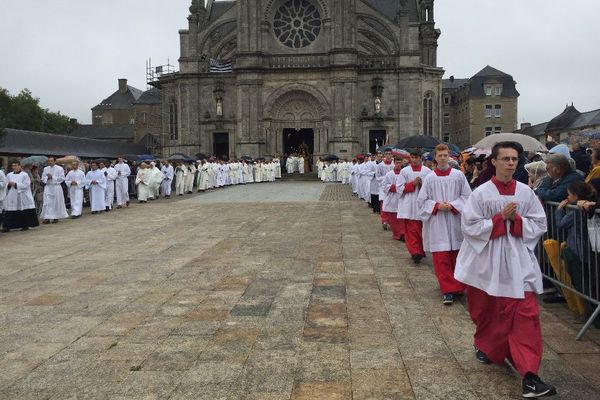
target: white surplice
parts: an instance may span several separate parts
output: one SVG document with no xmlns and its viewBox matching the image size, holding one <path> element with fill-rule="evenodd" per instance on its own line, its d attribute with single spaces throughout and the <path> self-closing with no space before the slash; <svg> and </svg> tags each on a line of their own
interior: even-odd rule
<svg viewBox="0 0 600 400">
<path fill-rule="evenodd" d="M 384 181 L 388 173 L 394 169 L 394 162 L 390 161 L 389 165 L 384 161 L 380 162 L 382 163 L 377 164 L 375 177 L 376 177 L 378 185 L 378 193 L 380 201 L 384 201 L 387 194 L 383 187 Z"/>
<path fill-rule="evenodd" d="M 116 193 L 117 205 L 120 206 L 125 205 L 129 200 L 129 188 L 128 177 L 130 176 L 131 172 L 129 165 L 123 162 L 124 163 L 118 163 L 113 167 L 117 172 L 117 178 L 115 181 L 115 189 Z"/>
<path fill-rule="evenodd" d="M 91 209 L 91 212 L 104 211 L 106 207 L 105 204 L 106 178 L 104 174 L 101 170 L 97 169 L 88 171 L 86 175 L 86 187 L 89 191 L 89 197 Z"/>
<path fill-rule="evenodd" d="M 111 166 L 104 169 L 105 175 L 107 182 L 106 194 L 105 199 L 105 206 L 111 209 L 114 202 L 115 194 L 115 182 L 117 178 L 117 172 L 115 168 Z"/>
<path fill-rule="evenodd" d="M 68 172 L 65 178 L 65 182 L 69 189 L 69 193 L 71 208 L 71 216 L 78 216 L 82 214 L 84 194 L 83 190 L 85 186 L 86 182 L 85 175 L 83 171 L 79 169 L 75 169 Z"/>
<path fill-rule="evenodd" d="M 534 250 L 547 228 L 547 221 L 543 207 L 535 194 L 527 185 L 517 182 L 514 195 L 501 195 L 493 181 L 488 181 L 474 191 L 462 209 L 462 230 L 464 238 L 456 263 L 455 278 L 459 281 L 482 290 L 492 296 L 524 299 L 526 290 L 540 294 L 543 292 L 542 277 Z M 501 211 L 510 202 L 516 202 L 517 212 L 522 222 L 522 238 L 511 234 L 511 221 L 504 221 L 507 233 L 490 241 L 493 225 L 492 218 Z"/>
<path fill-rule="evenodd" d="M 397 190 L 399 196 L 397 212 L 397 218 L 399 219 L 420 220 L 419 215 L 419 211 L 417 205 L 417 200 L 420 188 L 416 188 L 415 191 L 409 192 L 405 192 L 406 185 L 414 181 L 417 177 L 421 177 L 422 181 L 429 174 L 432 172 L 427 166 L 421 166 L 419 170 L 415 170 L 411 164 L 402 169 L 398 177 Z"/>
<path fill-rule="evenodd" d="M 166 165 L 166 164 L 161 167 L 161 171 L 163 175 L 163 179 L 161 183 L 161 189 L 163 196 L 170 196 L 172 188 L 172 183 L 174 176 L 174 170 L 172 165 Z"/>
<path fill-rule="evenodd" d="M 22 171 L 16 175 L 13 171 L 6 176 L 8 183 L 15 182 L 17 187 L 11 187 L 7 189 L 7 193 L 4 199 L 4 211 L 21 211 L 31 209 L 35 209 L 35 204 L 30 185 L 32 184 L 28 174 Z"/>
<path fill-rule="evenodd" d="M 428 252 L 435 252 L 459 250 L 463 239 L 460 223 L 462 209 L 471 192 L 468 182 L 463 173 L 450 167 L 449 176 L 438 176 L 436 170 L 426 176 L 417 199 L 417 206 L 419 210 L 419 216 L 423 223 L 423 240 L 424 250 Z M 455 211 L 439 211 L 434 215 L 436 203 L 449 202 L 453 207 Z"/>
<path fill-rule="evenodd" d="M 41 214 L 41 218 L 45 220 L 50 220 L 67 218 L 68 214 L 66 210 L 62 185 L 65 178 L 64 169 L 57 165 L 52 166 L 46 166 L 43 171 L 41 178 L 41 181 L 45 184 L 43 198 L 43 205 Z"/>
<path fill-rule="evenodd" d="M 0 170 L 0 213 L 2 212 L 4 199 L 6 197 L 8 181 L 6 176 L 2 170 Z"/>
</svg>

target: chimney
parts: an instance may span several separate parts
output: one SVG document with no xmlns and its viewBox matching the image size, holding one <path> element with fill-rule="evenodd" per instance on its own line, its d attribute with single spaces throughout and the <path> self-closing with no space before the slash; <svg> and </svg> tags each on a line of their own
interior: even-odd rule
<svg viewBox="0 0 600 400">
<path fill-rule="evenodd" d="M 449 79 L 451 83 L 453 83 L 455 79 L 455 78 L 452 74 Z"/>
<path fill-rule="evenodd" d="M 521 132 L 528 128 L 530 128 L 532 126 L 531 123 L 521 123 L 520 128 L 520 130 Z"/>
<path fill-rule="evenodd" d="M 127 79 L 118 79 L 119 91 L 121 94 L 125 94 L 127 91 Z"/>
</svg>

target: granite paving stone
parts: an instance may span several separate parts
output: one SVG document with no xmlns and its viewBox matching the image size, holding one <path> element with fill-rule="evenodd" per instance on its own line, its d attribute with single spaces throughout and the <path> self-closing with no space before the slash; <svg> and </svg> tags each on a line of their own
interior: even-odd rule
<svg viewBox="0 0 600 400">
<path fill-rule="evenodd" d="M 131 206 L 114 212 L 65 221 L 24 232 L 0 234 L 3 257 L 0 273 L 0 399 L 210 400 L 282 400 L 517 399 L 521 393 L 519 377 L 509 365 L 484 365 L 476 362 L 472 345 L 474 329 L 463 300 L 444 308 L 428 256 L 420 266 L 413 265 L 404 245 L 381 228 L 378 216 L 354 196 L 348 186 L 306 181 L 286 182 L 242 186 Z M 568 322 L 574 318 L 562 305 L 541 305 L 544 342 L 543 378 L 557 385 L 560 399 L 600 399 L 600 336 L 593 329 L 582 342 L 574 341 L 579 327 Z M 90 227 L 101 242 L 90 244 Z M 55 246 L 57 236 L 69 246 Z"/>
</svg>

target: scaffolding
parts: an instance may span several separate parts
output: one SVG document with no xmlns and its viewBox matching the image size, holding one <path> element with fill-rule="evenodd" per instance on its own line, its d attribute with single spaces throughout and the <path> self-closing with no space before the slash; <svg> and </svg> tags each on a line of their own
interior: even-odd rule
<svg viewBox="0 0 600 400">
<path fill-rule="evenodd" d="M 146 76 L 147 90 L 153 87 L 152 83 L 157 81 L 161 76 L 169 74 L 175 73 L 175 66 L 170 64 L 170 60 L 167 58 L 167 64 L 157 66 L 153 66 L 151 58 L 146 61 Z"/>
</svg>

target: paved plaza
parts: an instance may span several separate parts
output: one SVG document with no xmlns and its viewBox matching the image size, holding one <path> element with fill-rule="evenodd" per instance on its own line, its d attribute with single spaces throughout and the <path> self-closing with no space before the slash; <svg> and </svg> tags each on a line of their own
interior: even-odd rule
<svg viewBox="0 0 600 400">
<path fill-rule="evenodd" d="M 365 204 L 353 198 L 347 186 L 314 182 L 278 182 L 223 189 L 213 192 L 158 201 L 48 226 L 30 231 L 0 234 L 0 399 L 173 399 L 246 399 L 251 400 L 366 399 L 479 400 L 521 398 L 520 380 L 508 366 L 484 366 L 475 360 L 472 344 L 473 326 L 463 303 L 444 307 L 430 265 L 413 266 L 403 244 L 392 240 Z M 563 304 L 541 309 L 545 348 L 542 378 L 558 387 L 558 399 L 600 399 L 600 336 L 595 328 L 580 342 L 574 341 L 577 327 Z"/>
</svg>

